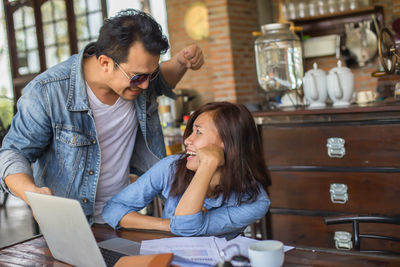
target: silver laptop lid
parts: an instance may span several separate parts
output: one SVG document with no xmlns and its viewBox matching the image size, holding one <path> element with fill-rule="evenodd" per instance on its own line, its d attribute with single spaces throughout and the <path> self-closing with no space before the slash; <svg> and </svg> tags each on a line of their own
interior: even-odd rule
<svg viewBox="0 0 400 267">
<path fill-rule="evenodd" d="M 81 207 L 77 200 L 29 192 L 25 192 L 34 215 L 40 227 L 42 233 L 54 258 L 67 263 L 78 266 L 106 266 L 95 239 Z"/>
</svg>

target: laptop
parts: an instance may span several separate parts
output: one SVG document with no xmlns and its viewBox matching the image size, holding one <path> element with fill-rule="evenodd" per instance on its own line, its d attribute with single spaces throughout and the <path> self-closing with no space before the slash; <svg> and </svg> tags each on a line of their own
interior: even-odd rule
<svg viewBox="0 0 400 267">
<path fill-rule="evenodd" d="M 42 233 L 54 258 L 63 262 L 73 265 L 86 267 L 87 266 L 113 266 L 120 257 L 128 255 L 139 255 L 140 249 L 140 243 L 121 238 L 115 238 L 97 243 L 79 202 L 77 200 L 29 192 L 26 192 L 33 214 L 40 227 Z"/>
</svg>

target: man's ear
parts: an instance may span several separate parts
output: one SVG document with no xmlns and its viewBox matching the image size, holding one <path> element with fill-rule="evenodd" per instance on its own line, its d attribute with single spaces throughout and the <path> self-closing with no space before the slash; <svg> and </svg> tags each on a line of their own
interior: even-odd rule
<svg viewBox="0 0 400 267">
<path fill-rule="evenodd" d="M 109 57 L 105 55 L 100 55 L 97 60 L 100 66 L 104 72 L 112 72 L 114 68 L 114 61 Z"/>
</svg>

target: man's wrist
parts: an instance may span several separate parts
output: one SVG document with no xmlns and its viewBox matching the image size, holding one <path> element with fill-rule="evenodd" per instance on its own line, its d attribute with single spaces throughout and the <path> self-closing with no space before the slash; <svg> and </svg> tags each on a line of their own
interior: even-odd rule
<svg viewBox="0 0 400 267">
<path fill-rule="evenodd" d="M 4 181 L 10 191 L 18 197 L 22 199 L 26 202 L 27 202 L 25 191 L 35 192 L 39 189 L 38 188 L 34 183 L 32 178 L 26 174 L 22 173 L 17 173 L 19 174 L 13 174 L 6 177 Z"/>
</svg>

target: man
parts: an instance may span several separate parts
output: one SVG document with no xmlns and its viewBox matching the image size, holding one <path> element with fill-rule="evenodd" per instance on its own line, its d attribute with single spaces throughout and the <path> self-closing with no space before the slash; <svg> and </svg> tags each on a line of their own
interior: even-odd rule
<svg viewBox="0 0 400 267">
<path fill-rule="evenodd" d="M 90 223 L 102 223 L 101 213 L 106 201 L 128 184 L 130 168 L 141 174 L 166 154 L 158 114 L 156 98 L 160 95 L 174 96 L 172 90 L 189 68 L 195 70 L 199 69 L 204 62 L 202 53 L 199 47 L 195 45 L 188 46 L 168 61 L 159 65 L 160 54 L 165 53 L 169 47 L 167 39 L 161 32 L 161 27 L 148 15 L 139 11 L 130 9 L 121 12 L 116 16 L 105 21 L 101 29 L 97 42 L 88 45 L 78 54 L 40 74 L 25 87 L 23 96 L 18 100 L 18 111 L 13 120 L 11 128 L 0 150 L 0 180 L 2 189 L 14 194 L 27 202 L 25 191 L 53 194 L 79 200 Z"/>
</svg>

